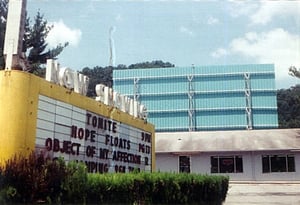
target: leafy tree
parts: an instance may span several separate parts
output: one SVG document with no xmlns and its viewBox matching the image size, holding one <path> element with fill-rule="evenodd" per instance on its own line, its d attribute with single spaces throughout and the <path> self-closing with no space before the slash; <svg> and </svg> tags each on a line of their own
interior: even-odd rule
<svg viewBox="0 0 300 205">
<path fill-rule="evenodd" d="M 95 97 L 96 95 L 95 90 L 95 86 L 98 84 L 103 84 L 109 87 L 113 87 L 113 81 L 112 77 L 114 68 L 115 69 L 127 69 L 148 68 L 155 68 L 170 67 L 174 67 L 174 65 L 168 62 L 166 63 L 160 60 L 155 60 L 157 61 L 139 63 L 133 64 L 127 67 L 126 65 L 122 64 L 121 64 L 116 67 L 107 66 L 109 67 L 103 67 L 97 66 L 92 69 L 88 67 L 83 68 L 81 72 L 83 74 L 89 77 L 89 85 L 88 89 L 87 96 L 91 97 Z"/>
<path fill-rule="evenodd" d="M 89 77 L 89 85 L 88 89 L 87 96 L 91 97 L 95 97 L 96 95 L 95 90 L 95 86 L 98 84 L 103 84 L 109 87 L 112 87 L 113 83 L 112 79 L 112 75 L 113 67 L 109 66 L 110 67 L 101 67 L 97 66 L 92 69 L 91 69 L 87 67 L 83 68 L 84 69 L 80 72 L 83 74 Z"/>
<path fill-rule="evenodd" d="M 51 58 L 54 59 L 59 55 L 68 44 L 69 43 L 61 44 L 57 45 L 55 48 L 49 49 L 47 44 L 46 39 L 52 27 L 47 24 L 47 20 L 45 20 L 43 15 L 38 11 L 36 17 L 35 15 L 34 21 L 32 25 L 31 24 L 30 17 L 26 19 L 24 36 L 23 43 L 23 51 L 27 57 L 27 63 L 26 61 L 28 71 L 36 74 L 40 76 L 44 76 L 45 70 L 43 64 L 45 64 L 47 59 Z M 0 3 L 0 68 L 4 69 L 4 62 L 3 51 L 5 34 L 7 14 L 8 10 L 8 0 L 1 0 Z"/>
<path fill-rule="evenodd" d="M 46 38 L 53 26 L 49 26 L 43 16 L 38 10 L 36 17 L 35 17 L 33 26 L 30 26 L 30 19 L 27 20 L 25 27 L 24 42 L 23 51 L 28 54 L 27 58 L 29 65 L 29 71 L 35 73 L 39 75 L 43 75 L 43 69 L 42 64 L 46 64 L 47 59 L 55 59 L 63 50 L 69 43 L 65 43 L 64 45 L 58 44 L 55 48 L 51 49 L 47 49 L 48 44 L 46 42 Z"/>
<path fill-rule="evenodd" d="M 146 62 L 138 63 L 130 65 L 128 68 L 129 69 L 146 68 L 161 68 L 170 67 L 174 67 L 174 64 L 168 63 L 170 62 L 166 62 L 166 63 L 160 60 L 154 60 L 156 61 L 148 62 L 148 61 Z"/>
<path fill-rule="evenodd" d="M 127 69 L 127 66 L 123 64 L 120 64 L 117 66 L 118 67 L 114 69 Z"/>
<path fill-rule="evenodd" d="M 115 68 L 113 69 L 134 69 L 151 68 L 159 68 L 174 67 L 175 65 L 168 62 L 164 62 L 161 60 L 155 60 L 151 62 L 148 62 L 148 61 L 140 63 L 132 64 L 127 67 L 126 65 L 121 64 L 119 65 Z"/>
<path fill-rule="evenodd" d="M 278 90 L 277 95 L 278 115 L 279 123 L 279 127 L 282 128 L 299 128 L 300 126 L 300 84 L 295 86 L 288 89 L 282 89 Z"/>
<path fill-rule="evenodd" d="M 300 78 L 300 69 L 298 69 L 294 66 L 291 66 L 289 69 L 289 75 L 293 76 L 294 77 Z"/>
</svg>

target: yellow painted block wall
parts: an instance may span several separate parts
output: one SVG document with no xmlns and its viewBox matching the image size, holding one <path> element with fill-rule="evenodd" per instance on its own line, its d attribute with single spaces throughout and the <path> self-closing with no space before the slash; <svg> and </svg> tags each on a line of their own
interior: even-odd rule
<svg viewBox="0 0 300 205">
<path fill-rule="evenodd" d="M 152 133 L 152 170 L 155 170 L 155 137 L 154 126 L 117 109 L 71 91 L 67 89 L 49 82 L 41 78 L 31 74 L 20 71 L 13 70 L 11 71 L 0 71 L 0 164 L 2 164 L 13 156 L 20 154 L 26 156 L 34 150 L 35 146 L 36 130 L 38 103 L 38 98 L 40 94 L 78 107 L 98 114 L 140 129 Z"/>
<path fill-rule="evenodd" d="M 15 72 L 5 71 L 1 71 L 0 78 L 0 141 L 0 157 L 1 163 L 16 154 L 20 154 L 25 155 L 29 153 L 34 149 L 35 127 L 36 123 L 37 101 L 36 97 L 32 94 L 37 92 L 37 87 L 31 79 L 31 75 Z"/>
</svg>

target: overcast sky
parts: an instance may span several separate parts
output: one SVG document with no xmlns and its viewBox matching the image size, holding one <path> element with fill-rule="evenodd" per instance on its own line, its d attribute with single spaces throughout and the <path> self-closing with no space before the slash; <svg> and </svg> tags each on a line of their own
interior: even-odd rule
<svg viewBox="0 0 300 205">
<path fill-rule="evenodd" d="M 38 10 L 44 14 L 45 19 L 54 26 L 48 37 L 48 42 L 51 47 L 60 43 L 69 42 L 69 46 L 63 51 L 58 60 L 62 66 L 67 66 L 78 71 L 84 67 L 105 66 L 109 65 L 109 31 L 112 26 L 116 29 L 112 36 L 115 48 L 115 63 L 129 65 L 135 63 L 156 60 L 168 61 L 178 66 L 203 65 L 219 65 L 265 63 L 271 63 L 275 65 L 277 88 L 287 88 L 300 82 L 300 80 L 288 75 L 288 69 L 292 64 L 300 69 L 300 1 L 226 1 L 150 0 L 146 1 L 126 0 L 103 1 L 97 0 L 28 0 L 27 9 L 31 18 L 35 16 Z"/>
</svg>

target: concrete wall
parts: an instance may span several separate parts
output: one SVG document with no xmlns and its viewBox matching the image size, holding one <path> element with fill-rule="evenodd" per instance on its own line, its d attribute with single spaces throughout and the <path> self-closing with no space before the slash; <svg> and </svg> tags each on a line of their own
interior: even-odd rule
<svg viewBox="0 0 300 205">
<path fill-rule="evenodd" d="M 191 173 L 211 174 L 211 167 L 210 156 L 224 156 L 241 155 L 243 159 L 243 173 L 237 173 L 215 174 L 218 175 L 226 175 L 230 177 L 230 180 L 244 181 L 253 180 L 261 181 L 276 180 L 300 180 L 300 153 L 282 152 L 264 152 L 247 152 L 217 153 L 213 153 L 187 154 L 182 153 L 181 155 L 190 156 L 191 168 Z M 288 172 L 266 173 L 262 173 L 262 155 L 267 155 L 280 154 L 293 154 L 295 158 L 295 172 Z M 164 153 L 156 153 L 156 166 L 157 170 L 165 172 L 178 172 L 179 168 L 179 159 L 178 159 L 180 155 L 176 154 Z"/>
<path fill-rule="evenodd" d="M 166 172 L 178 172 L 178 157 L 179 156 L 170 154 L 166 153 L 168 154 L 156 154 L 156 169 L 157 171 Z"/>
</svg>

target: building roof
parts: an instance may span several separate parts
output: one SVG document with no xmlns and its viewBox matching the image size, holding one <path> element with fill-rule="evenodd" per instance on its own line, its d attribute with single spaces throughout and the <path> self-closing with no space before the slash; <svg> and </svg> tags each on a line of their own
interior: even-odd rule
<svg viewBox="0 0 300 205">
<path fill-rule="evenodd" d="M 289 150 L 300 151 L 300 129 L 269 129 L 267 130 L 254 130 L 232 131 L 193 132 L 178 132 L 156 133 L 156 153 L 184 153 L 207 152 L 223 152 L 256 151 L 264 151 Z"/>
</svg>

